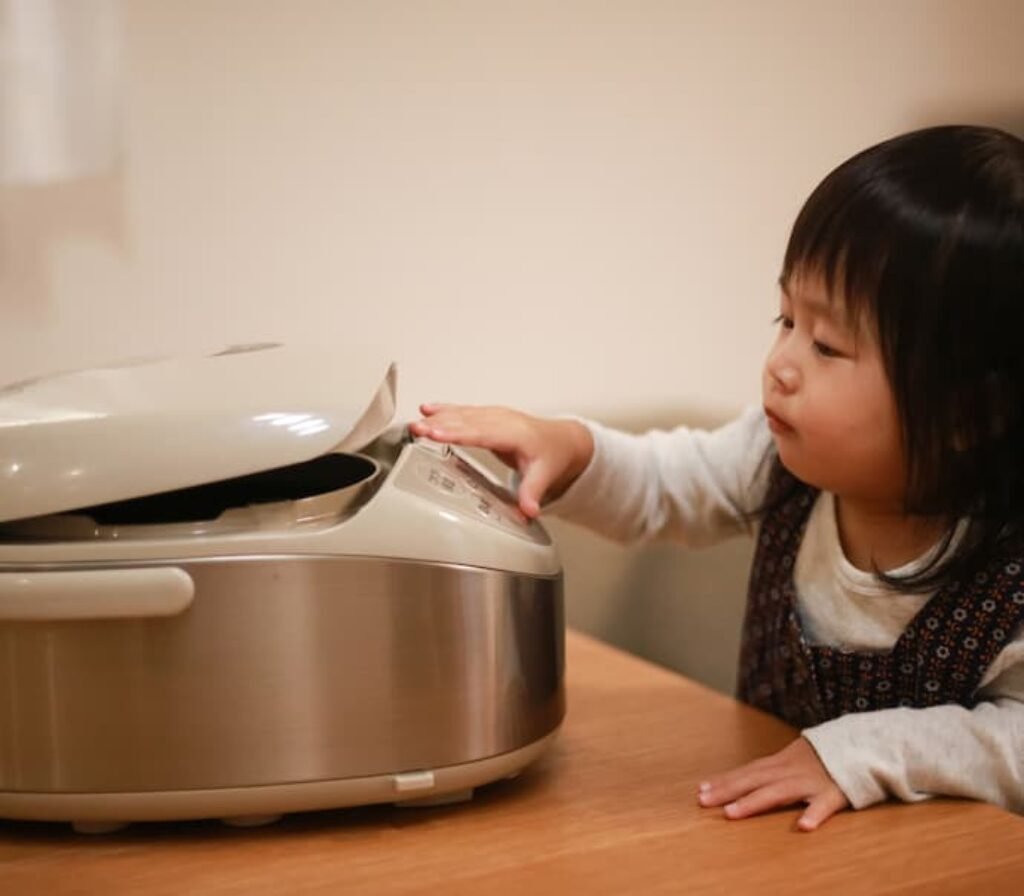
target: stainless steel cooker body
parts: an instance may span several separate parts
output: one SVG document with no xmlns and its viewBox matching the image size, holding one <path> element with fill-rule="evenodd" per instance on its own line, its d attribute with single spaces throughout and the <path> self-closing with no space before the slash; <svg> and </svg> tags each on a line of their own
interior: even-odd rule
<svg viewBox="0 0 1024 896">
<path fill-rule="evenodd" d="M 85 794 L 186 791 L 310 783 L 437 769 L 510 753 L 553 734 L 564 716 L 562 577 L 512 573 L 446 563 L 354 556 L 269 555 L 184 558 L 172 562 L 195 582 L 194 600 L 179 614 L 148 618 L 0 621 L 0 805 L 4 794 Z M 0 563 L 0 571 L 41 570 Z M 135 564 L 141 569 L 168 565 L 164 561 Z M 61 564 L 61 575 L 75 571 Z"/>
</svg>

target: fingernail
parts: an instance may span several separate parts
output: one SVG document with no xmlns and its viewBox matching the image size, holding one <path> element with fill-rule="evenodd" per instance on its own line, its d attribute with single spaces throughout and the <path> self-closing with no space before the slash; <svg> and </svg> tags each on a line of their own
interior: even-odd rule
<svg viewBox="0 0 1024 896">
<path fill-rule="evenodd" d="M 728 815 L 733 816 L 738 810 L 738 804 L 735 802 L 727 804 L 724 808 L 724 812 Z"/>
<path fill-rule="evenodd" d="M 698 788 L 699 792 L 703 793 L 709 791 L 711 788 L 711 784 L 705 781 L 700 783 Z"/>
</svg>

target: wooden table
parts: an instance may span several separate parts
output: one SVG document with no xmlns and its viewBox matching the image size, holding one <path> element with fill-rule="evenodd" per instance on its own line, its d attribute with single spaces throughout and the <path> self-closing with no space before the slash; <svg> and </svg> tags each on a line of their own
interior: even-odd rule
<svg viewBox="0 0 1024 896">
<path fill-rule="evenodd" d="M 398 894 L 428 892 L 455 894 L 750 893 L 983 894 L 1024 892 L 1024 820 L 983 804 L 941 800 L 910 806 L 891 804 L 835 817 L 816 833 L 795 832 L 796 809 L 737 822 L 697 805 L 694 792 L 701 777 L 781 747 L 793 734 L 786 726 L 708 689 L 581 635 L 570 632 L 567 641 L 569 713 L 557 746 L 518 779 L 485 787 L 468 803 L 438 809 L 375 807 L 296 815 L 264 828 L 238 830 L 214 822 L 136 825 L 116 834 L 94 837 L 74 834 L 67 825 L 0 822 L 0 894 L 260 894 Z"/>
</svg>

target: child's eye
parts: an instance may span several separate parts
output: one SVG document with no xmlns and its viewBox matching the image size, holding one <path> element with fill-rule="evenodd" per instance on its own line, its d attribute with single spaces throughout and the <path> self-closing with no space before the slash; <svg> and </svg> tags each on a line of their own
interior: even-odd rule
<svg viewBox="0 0 1024 896">
<path fill-rule="evenodd" d="M 772 322 L 775 326 L 780 324 L 785 329 L 792 329 L 794 325 L 793 319 L 783 314 L 779 314 Z"/>
<path fill-rule="evenodd" d="M 841 352 L 820 341 L 814 341 L 814 347 L 818 354 L 824 357 L 831 358 L 840 356 Z"/>
</svg>

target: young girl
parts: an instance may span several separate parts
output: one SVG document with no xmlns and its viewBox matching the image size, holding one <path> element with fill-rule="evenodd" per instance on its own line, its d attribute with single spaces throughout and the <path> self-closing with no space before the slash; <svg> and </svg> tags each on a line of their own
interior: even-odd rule
<svg viewBox="0 0 1024 896">
<path fill-rule="evenodd" d="M 940 794 L 981 799 L 1024 813 L 1024 142 L 1000 130 L 950 125 L 913 132 L 867 149 L 835 169 L 813 192 L 795 222 L 783 263 L 778 335 L 763 369 L 763 405 L 713 433 L 679 429 L 636 436 L 573 420 L 538 419 L 509 409 L 427 404 L 410 431 L 435 440 L 490 448 L 519 473 L 519 507 L 530 517 L 545 509 L 622 541 L 665 536 L 695 546 L 758 528 L 740 655 L 739 696 L 801 729 L 801 735 L 779 752 L 700 783 L 698 802 L 738 819 L 794 803 L 808 803 L 797 825 L 809 831 L 846 806 L 862 808 L 891 796 L 911 802 Z"/>
</svg>

